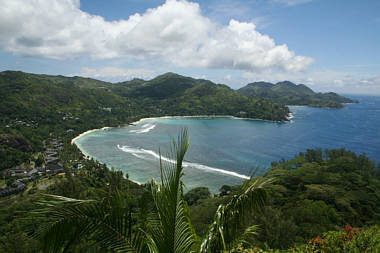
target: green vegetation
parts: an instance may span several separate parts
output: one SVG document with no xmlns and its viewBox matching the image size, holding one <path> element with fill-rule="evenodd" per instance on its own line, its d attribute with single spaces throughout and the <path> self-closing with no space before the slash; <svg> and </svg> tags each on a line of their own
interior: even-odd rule
<svg viewBox="0 0 380 253">
<path fill-rule="evenodd" d="M 144 99 L 144 104 L 150 104 L 154 108 L 158 108 L 159 115 L 229 115 L 248 118 L 254 118 L 278 121 L 286 120 L 286 116 L 289 112 L 287 108 L 277 103 L 272 103 L 264 99 L 258 98 L 253 99 L 238 93 L 225 85 L 215 84 L 207 80 L 185 77 L 172 73 L 168 73 L 157 77 L 149 81 L 144 81 L 137 79 L 127 82 L 115 84 L 119 86 L 113 91 L 131 99 L 134 98 Z M 155 115 L 153 110 L 151 115 Z"/>
<path fill-rule="evenodd" d="M 137 206 L 137 200 L 144 192 L 141 187 L 123 178 L 121 172 L 109 170 L 105 165 L 102 165 L 95 161 L 83 159 L 79 150 L 75 146 L 69 145 L 73 148 L 69 150 L 63 150 L 62 154 L 71 159 L 75 157 L 82 157 L 78 160 L 82 165 L 82 169 L 78 171 L 73 175 L 70 169 L 66 169 L 65 176 L 40 176 L 34 181 L 29 183 L 26 190 L 16 195 L 11 195 L 0 199 L 0 252 L 9 253 L 32 252 L 42 252 L 41 243 L 31 234 L 37 232 L 45 222 L 48 222 L 51 217 L 47 216 L 38 218 L 31 213 L 41 207 L 38 204 L 41 199 L 41 194 L 54 194 L 72 198 L 89 199 L 96 199 L 101 200 L 107 197 L 114 187 L 124 190 L 128 188 L 131 195 L 135 196 L 133 204 Z M 82 248 L 86 249 L 87 245 L 84 244 L 77 247 L 78 250 Z"/>
<path fill-rule="evenodd" d="M 259 226 L 257 235 L 253 239 L 254 245 L 263 248 L 286 249 L 296 244 L 302 244 L 315 237 L 331 230 L 338 230 L 348 224 L 357 227 L 368 227 L 380 223 L 380 169 L 375 167 L 375 163 L 366 157 L 365 154 L 359 155 L 343 149 L 329 150 L 314 149 L 307 151 L 288 161 L 284 160 L 272 163 L 272 168 L 262 177 L 275 179 L 268 190 L 270 198 L 263 212 L 253 217 L 250 222 Z M 201 198 L 190 207 L 190 216 L 196 231 L 200 236 L 207 232 L 206 227 L 212 220 L 212 213 L 217 209 L 218 205 L 225 202 L 239 188 L 224 186 L 222 195 L 211 198 Z M 192 190 L 191 199 L 197 199 L 193 194 L 198 191 Z"/>
<path fill-rule="evenodd" d="M 11 128 L 26 127 L 42 129 L 41 133 L 48 126 L 54 125 L 56 131 L 72 129 L 77 130 L 83 130 L 84 126 L 97 127 L 106 125 L 113 126 L 127 123 L 142 117 L 151 116 L 176 115 L 228 115 L 257 118 L 271 120 L 285 120 L 288 111 L 286 107 L 260 99 L 249 98 L 238 93 L 224 85 L 218 85 L 209 81 L 190 78 L 170 73 L 159 76 L 149 81 L 138 80 L 114 84 L 86 78 L 39 75 L 10 71 L 0 72 L 0 98 L 1 126 L 7 125 Z"/>
<path fill-rule="evenodd" d="M 257 82 L 249 84 L 239 89 L 238 92 L 253 97 L 265 98 L 271 101 L 288 105 L 304 105 L 316 107 L 337 108 L 343 108 L 342 103 L 352 103 L 357 102 L 344 97 L 332 92 L 326 93 L 316 93 L 305 85 L 301 84 L 297 85 L 291 82 L 287 81 L 283 81 L 276 84 L 269 83 L 265 82 Z"/>
<path fill-rule="evenodd" d="M 317 252 L 330 253 L 343 252 L 341 253 L 352 252 L 356 253 L 363 252 L 380 252 L 380 226 L 376 225 L 363 229 L 353 228 L 348 224 L 342 231 L 331 231 L 324 233 L 322 237 L 318 236 L 312 239 L 306 244 L 285 250 L 275 250 L 271 249 L 265 250 L 258 248 L 245 249 L 243 243 L 231 251 L 235 253 L 312 253 Z"/>
</svg>

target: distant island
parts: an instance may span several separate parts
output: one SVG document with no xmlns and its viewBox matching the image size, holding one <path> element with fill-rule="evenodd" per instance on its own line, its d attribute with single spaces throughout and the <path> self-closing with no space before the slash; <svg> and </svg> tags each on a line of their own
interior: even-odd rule
<svg viewBox="0 0 380 253">
<path fill-rule="evenodd" d="M 245 95 L 253 97 L 257 97 L 267 99 L 273 102 L 276 102 L 288 105 L 303 105 L 315 107 L 330 108 L 341 108 L 343 107 L 342 103 L 357 103 L 357 101 L 352 100 L 348 98 L 341 96 L 333 92 L 323 93 L 317 93 L 305 85 L 303 84 L 295 84 L 289 81 L 283 81 L 275 84 L 267 82 L 256 82 L 248 84 L 242 88 L 238 89 L 238 92 Z"/>
</svg>

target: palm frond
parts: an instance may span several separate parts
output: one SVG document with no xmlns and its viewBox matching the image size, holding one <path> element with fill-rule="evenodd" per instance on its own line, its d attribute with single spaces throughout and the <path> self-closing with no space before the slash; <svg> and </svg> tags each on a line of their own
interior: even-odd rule
<svg viewBox="0 0 380 253">
<path fill-rule="evenodd" d="M 267 196 L 267 192 L 264 187 L 267 184 L 272 180 L 268 179 L 256 178 L 245 181 L 239 194 L 233 196 L 231 200 L 225 205 L 220 205 L 214 217 L 214 221 L 210 226 L 209 230 L 206 237 L 202 242 L 200 251 L 203 253 L 210 252 L 221 252 L 225 250 L 229 250 L 241 233 L 241 229 L 245 227 L 246 220 L 251 214 L 260 210 L 264 206 Z"/>
<path fill-rule="evenodd" d="M 160 151 L 160 161 L 161 183 L 159 186 L 153 179 L 151 185 L 152 193 L 157 213 L 157 217 L 156 221 L 152 221 L 146 233 L 149 248 L 151 252 L 163 252 L 168 253 L 173 252 L 189 252 L 191 247 L 194 242 L 194 237 L 191 228 L 190 221 L 186 212 L 183 194 L 183 184 L 181 180 L 183 173 L 183 169 L 182 164 L 184 157 L 189 145 L 189 137 L 186 129 L 184 129 L 179 136 L 177 142 L 173 141 L 173 146 L 171 152 L 166 156 L 170 159 L 163 159 Z"/>
<path fill-rule="evenodd" d="M 60 196 L 46 195 L 44 200 L 41 202 L 42 208 L 34 212 L 35 216 L 39 216 L 49 220 L 47 224 L 41 225 L 40 230 L 35 235 L 40 239 L 44 252 L 65 252 L 81 240 L 85 238 L 102 248 L 118 252 L 144 252 L 144 244 L 142 238 L 141 233 L 132 233 L 131 205 L 127 198 L 122 197 L 120 193 L 116 191 L 112 198 L 101 201 L 81 200 L 66 198 Z"/>
<path fill-rule="evenodd" d="M 258 225 L 254 225 L 247 227 L 244 231 L 242 235 L 238 238 L 239 243 L 243 244 L 248 245 L 251 247 L 253 247 L 254 246 L 252 242 L 253 238 L 258 235 L 259 227 Z"/>
</svg>

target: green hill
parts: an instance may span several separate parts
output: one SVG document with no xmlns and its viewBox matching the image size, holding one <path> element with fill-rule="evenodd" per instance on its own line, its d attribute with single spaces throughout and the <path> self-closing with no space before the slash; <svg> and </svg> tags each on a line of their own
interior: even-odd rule
<svg viewBox="0 0 380 253">
<path fill-rule="evenodd" d="M 259 82 L 251 83 L 239 89 L 238 92 L 252 97 L 256 97 L 268 99 L 274 102 L 277 102 L 289 105 L 306 105 L 316 107 L 320 107 L 339 108 L 343 107 L 341 103 L 351 103 L 356 102 L 348 98 L 344 97 L 332 92 L 326 93 L 316 93 L 310 88 L 303 84 L 298 85 L 293 83 L 289 81 L 285 81 L 275 84 L 264 82 Z"/>
<path fill-rule="evenodd" d="M 39 75 L 13 71 L 5 71 L 0 73 L 0 88 L 2 92 L 0 96 L 2 100 L 0 104 L 3 123 L 16 118 L 31 119 L 40 119 L 48 114 L 63 112 L 70 113 L 75 117 L 86 115 L 104 120 L 103 114 L 110 116 L 105 118 L 121 117 L 119 121 L 128 122 L 127 118 L 150 116 L 173 115 L 193 115 L 197 114 L 220 115 L 230 115 L 280 121 L 286 119 L 288 109 L 284 106 L 258 98 L 249 98 L 231 89 L 227 86 L 214 84 L 210 81 L 186 77 L 172 73 L 163 74 L 149 81 L 138 79 L 114 84 L 89 78 Z M 103 117 L 98 117 L 99 112 Z"/>
<path fill-rule="evenodd" d="M 172 73 L 166 73 L 155 78 L 149 81 L 141 82 L 143 81 L 126 82 L 124 86 L 130 88 L 129 92 L 124 94 L 128 97 L 138 97 L 158 99 L 165 99 L 169 98 L 176 97 L 183 95 L 184 91 L 192 87 L 198 83 L 194 78 L 186 77 Z"/>
<path fill-rule="evenodd" d="M 132 83 L 128 82 L 123 83 L 122 87 L 118 87 L 113 90 L 117 93 L 128 98 L 143 98 L 159 107 L 160 112 L 166 115 L 231 115 L 240 117 L 257 118 L 271 120 L 286 120 L 285 116 L 288 112 L 288 109 L 282 105 L 259 98 L 250 98 L 235 91 L 225 85 L 216 84 L 208 80 L 191 78 L 172 73 L 166 73 L 155 78 L 149 81 L 142 82 L 142 81 Z"/>
</svg>

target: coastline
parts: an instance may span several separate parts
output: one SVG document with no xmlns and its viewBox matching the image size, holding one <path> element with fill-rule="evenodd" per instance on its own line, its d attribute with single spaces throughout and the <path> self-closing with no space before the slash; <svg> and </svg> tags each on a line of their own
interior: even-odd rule
<svg viewBox="0 0 380 253">
<path fill-rule="evenodd" d="M 275 121 L 259 119 L 249 118 L 243 118 L 230 115 L 203 115 L 181 116 L 168 116 L 154 117 L 142 118 L 134 122 L 126 124 L 125 126 L 134 126 L 142 122 L 147 120 L 158 119 L 171 119 L 192 118 L 206 118 L 210 119 L 219 118 L 227 118 L 243 120 L 264 121 L 275 123 L 290 122 L 291 122 L 291 118 L 293 118 L 293 114 L 290 112 L 286 117 L 288 121 Z M 87 156 L 79 147 L 75 142 L 78 139 L 88 134 L 96 131 L 105 130 L 113 128 L 117 128 L 115 127 L 101 127 L 103 128 L 93 129 L 89 130 L 82 133 L 75 137 L 71 140 L 71 144 L 74 145 L 74 144 L 78 147 L 85 159 L 88 159 Z M 129 178 L 127 179 L 139 185 L 143 185 L 144 183 L 139 182 Z"/>
<path fill-rule="evenodd" d="M 191 118 L 206 118 L 210 119 L 217 118 L 227 118 L 243 120 L 263 121 L 275 123 L 283 123 L 288 121 L 277 121 L 261 119 L 253 118 L 246 118 L 238 117 L 230 115 L 191 115 L 187 116 L 162 116 L 154 117 L 142 118 L 137 121 L 128 124 L 133 126 L 142 122 L 146 120 L 153 119 L 172 119 Z M 286 118 L 289 120 L 290 115 L 288 115 Z M 292 114 L 291 111 L 289 114 Z"/>
<path fill-rule="evenodd" d="M 94 129 L 86 131 L 73 138 L 71 141 L 71 144 L 75 144 L 75 141 L 81 137 L 87 134 L 100 130 L 105 130 L 110 128 L 112 127 L 105 127 L 98 129 Z"/>
<path fill-rule="evenodd" d="M 128 123 L 124 126 L 130 126 L 130 125 L 134 126 L 142 122 L 147 120 L 158 119 L 171 119 L 192 118 L 206 118 L 210 119 L 219 118 L 227 118 L 243 120 L 263 121 L 275 123 L 279 123 L 290 122 L 290 119 L 294 117 L 292 112 L 290 112 L 286 117 L 288 121 L 276 121 L 260 119 L 252 118 L 246 118 L 238 117 L 230 115 L 201 115 L 179 116 L 162 116 L 154 117 L 142 118 L 136 121 L 131 123 Z M 71 140 L 71 144 L 75 144 L 75 141 L 80 138 L 90 133 L 101 130 L 105 130 L 113 128 L 117 128 L 115 127 L 103 127 L 101 128 L 88 130 L 82 133 L 75 137 Z"/>
<path fill-rule="evenodd" d="M 88 134 L 96 131 L 109 129 L 113 127 L 101 127 L 103 128 L 89 130 L 82 133 L 72 139 L 71 142 L 72 145 L 76 145 L 82 154 L 85 160 L 90 158 L 86 158 L 90 155 L 85 154 L 75 142 L 78 139 Z M 144 184 L 137 181 L 133 180 L 129 178 L 128 179 L 128 180 L 140 186 Z M 124 175 L 123 177 L 125 178 Z"/>
</svg>

